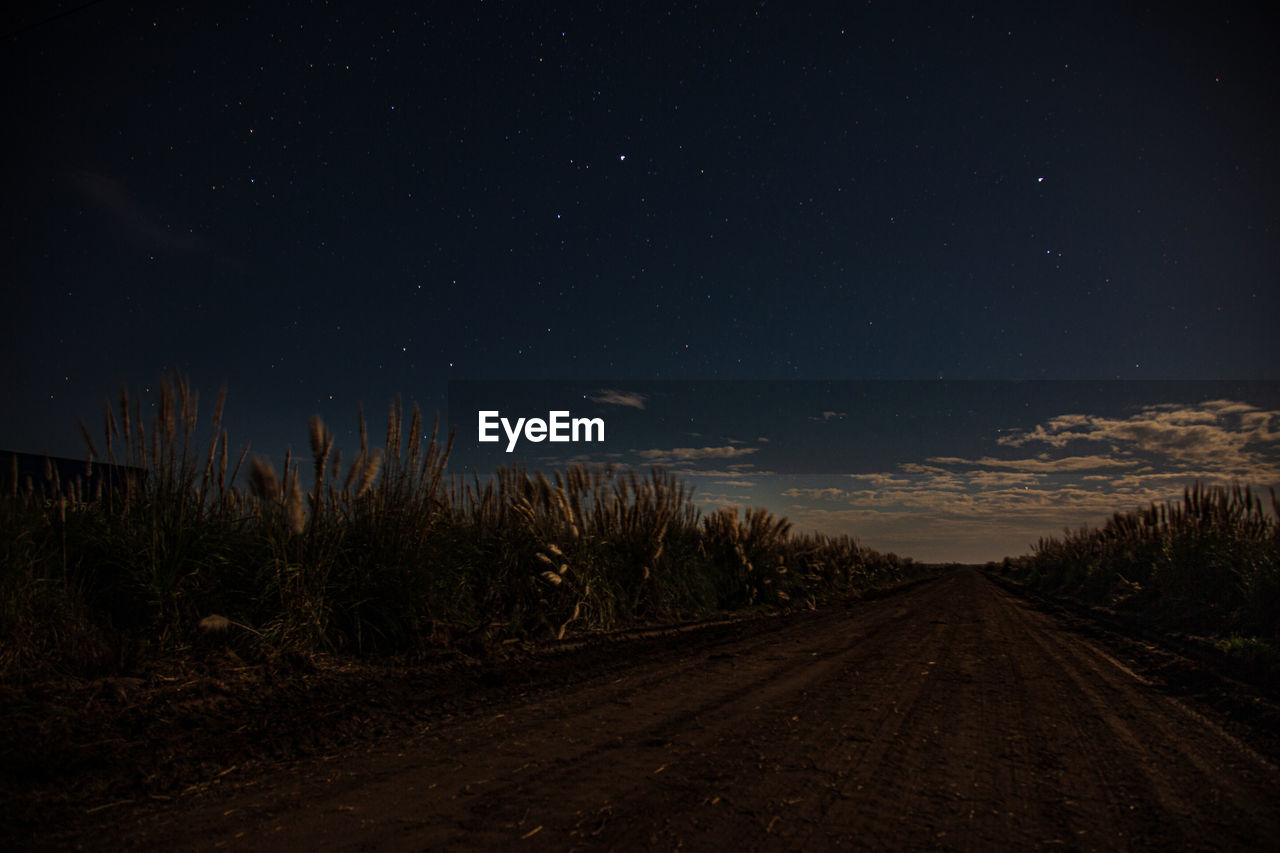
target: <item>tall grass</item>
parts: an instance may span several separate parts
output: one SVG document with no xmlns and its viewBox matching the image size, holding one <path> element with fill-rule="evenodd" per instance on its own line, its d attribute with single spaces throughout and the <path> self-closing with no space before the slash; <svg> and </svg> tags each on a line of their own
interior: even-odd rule
<svg viewBox="0 0 1280 853">
<path fill-rule="evenodd" d="M 1124 598 L 1129 606 L 1138 607 L 1171 624 L 1280 640 L 1280 510 L 1274 490 L 1270 491 L 1270 512 L 1250 486 L 1207 487 L 1198 483 L 1185 489 L 1182 499 L 1128 513 L 1117 513 L 1101 527 L 1067 531 L 1062 537 L 1041 539 L 1030 556 L 1006 561 L 1006 567 L 1042 589 L 1068 594 L 1096 602 Z"/>
<path fill-rule="evenodd" d="M 207 429 L 200 429 L 198 396 L 177 373 L 162 380 L 154 416 L 144 422 L 140 405 L 125 392 L 105 410 L 100 446 L 86 426 L 87 472 L 104 462 L 123 472 L 91 496 L 58 482 L 52 468 L 42 482 L 19 483 L 15 461 L 0 498 L 0 678 L 12 679 L 49 671 L 116 671 L 148 656 L 183 652 L 199 645 L 201 625 L 230 628 L 245 654 L 271 654 L 281 649 L 366 654 L 414 651 L 442 643 L 565 636 L 569 633 L 688 618 L 746 607 L 812 606 L 820 599 L 902 579 L 912 564 L 862 547 L 849 537 L 795 536 L 788 522 L 763 510 L 700 512 L 689 487 L 668 473 L 574 466 L 549 474 L 506 468 L 487 479 L 462 480 L 446 470 L 451 444 L 398 401 L 391 403 L 382 446 L 374 446 L 361 412 L 358 448 L 348 463 L 319 416 L 309 423 L 309 460 L 285 453 L 282 470 L 232 447 L 221 420 L 226 393 L 218 394 Z M 300 476 L 303 464 L 312 469 L 309 487 Z"/>
</svg>

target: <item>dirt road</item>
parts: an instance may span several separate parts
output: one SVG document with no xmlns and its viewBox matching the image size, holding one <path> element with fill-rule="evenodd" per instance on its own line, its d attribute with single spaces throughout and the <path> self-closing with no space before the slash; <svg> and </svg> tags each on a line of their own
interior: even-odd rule
<svg viewBox="0 0 1280 853">
<path fill-rule="evenodd" d="M 495 705 L 425 722 L 413 736 L 272 770 L 163 807 L 116 814 L 100 830 L 76 839 L 90 847 L 360 849 L 823 849 L 835 847 L 913 849 L 1270 849 L 1280 841 L 1280 773 L 1268 760 L 1185 704 L 1164 694 L 1094 642 L 1061 628 L 1054 617 L 1031 608 L 977 572 L 963 571 L 886 598 L 745 630 L 689 635 L 612 664 L 578 684 L 512 695 Z"/>
</svg>

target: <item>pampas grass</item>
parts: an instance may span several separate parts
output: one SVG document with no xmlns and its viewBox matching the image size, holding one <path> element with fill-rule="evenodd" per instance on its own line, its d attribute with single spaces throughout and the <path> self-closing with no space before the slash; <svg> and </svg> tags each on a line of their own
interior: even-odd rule
<svg viewBox="0 0 1280 853">
<path fill-rule="evenodd" d="M 16 458 L 0 496 L 4 564 L 0 579 L 0 678 L 22 678 L 39 671 L 118 669 L 143 656 L 181 653 L 200 641 L 202 619 L 210 614 L 244 629 L 245 653 L 273 654 L 284 649 L 364 654 L 420 651 L 444 638 L 502 631 L 510 641 L 689 618 L 741 607 L 786 607 L 902 579 L 912 565 L 862 547 L 849 537 L 794 536 L 787 521 L 763 510 L 700 512 L 689 486 L 667 473 L 576 465 L 547 474 L 506 467 L 487 479 L 450 477 L 446 467 L 452 445 L 397 399 L 390 404 L 383 447 L 371 447 L 363 411 L 358 411 L 359 447 L 346 469 L 333 435 L 318 415 L 307 424 L 312 483 L 305 493 L 291 449 L 286 451 L 281 471 L 232 444 L 222 424 L 226 389 L 216 398 L 207 428 L 199 428 L 199 398 L 185 378 L 175 372 L 161 379 L 154 417 L 144 422 L 140 404 L 124 390 L 105 408 L 101 446 L 82 423 L 89 464 L 115 465 L 100 494 L 85 496 L 50 467 L 42 483 L 18 483 Z M 67 497 L 93 503 L 88 512 L 67 512 Z"/>
<path fill-rule="evenodd" d="M 1101 528 L 1083 528 L 1039 541 L 1031 555 L 1006 562 L 1004 568 L 1043 590 L 1068 594 L 1091 601 L 1141 609 L 1172 626 L 1224 634 L 1237 633 L 1280 641 L 1280 507 L 1273 489 L 1267 507 L 1253 488 L 1242 484 L 1212 487 L 1197 483 L 1184 489 L 1183 499 L 1112 516 Z"/>
</svg>

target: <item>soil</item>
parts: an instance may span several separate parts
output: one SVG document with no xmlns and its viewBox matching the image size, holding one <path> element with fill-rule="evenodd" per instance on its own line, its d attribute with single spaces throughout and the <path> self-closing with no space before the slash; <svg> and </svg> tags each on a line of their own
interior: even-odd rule
<svg viewBox="0 0 1280 853">
<path fill-rule="evenodd" d="M 30 691 L 5 699 L 4 790 L 7 806 L 0 846 L 102 849 L 678 849 L 1225 849 L 1271 848 L 1280 836 L 1279 715 L 1274 700 L 1141 638 L 1129 637 L 1032 598 L 972 570 L 960 570 L 883 597 L 779 617 L 750 619 L 509 655 L 463 656 L 382 668 L 319 662 L 240 667 L 222 658 L 183 670 L 99 683 L 88 703 L 73 714 L 65 685 L 57 701 Z"/>
</svg>

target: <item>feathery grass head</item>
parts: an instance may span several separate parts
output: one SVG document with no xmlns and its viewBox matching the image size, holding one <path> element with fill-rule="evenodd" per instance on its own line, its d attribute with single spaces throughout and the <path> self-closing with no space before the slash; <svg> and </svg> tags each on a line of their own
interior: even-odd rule
<svg viewBox="0 0 1280 853">
<path fill-rule="evenodd" d="M 250 462 L 250 483 L 251 493 L 261 501 L 279 501 L 282 493 L 278 479 L 273 467 L 267 459 L 255 458 Z"/>
<path fill-rule="evenodd" d="M 290 478 L 290 483 L 287 497 L 284 504 L 285 518 L 289 528 L 294 534 L 301 534 L 305 527 L 306 520 L 303 505 L 303 497 L 296 470 Z"/>
<path fill-rule="evenodd" d="M 333 437 L 325 425 L 320 415 L 315 413 L 309 421 L 310 443 L 312 455 L 318 469 L 323 467 L 332 449 L 333 443 Z"/>
<path fill-rule="evenodd" d="M 380 471 L 383 459 L 382 451 L 376 450 L 365 460 L 360 472 L 355 497 L 359 499 L 369 493 L 373 486 Z"/>
</svg>

